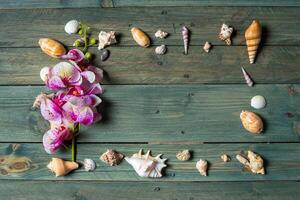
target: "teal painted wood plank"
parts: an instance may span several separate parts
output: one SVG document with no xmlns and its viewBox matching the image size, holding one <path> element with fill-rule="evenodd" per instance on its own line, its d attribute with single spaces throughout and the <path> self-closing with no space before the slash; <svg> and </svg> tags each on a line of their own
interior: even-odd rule
<svg viewBox="0 0 300 200">
<path fill-rule="evenodd" d="M 107 5 L 104 4 L 104 6 L 109 7 L 118 7 L 139 6 L 143 7 L 147 6 L 151 7 L 164 6 L 215 6 L 268 6 L 300 6 L 300 5 L 299 1 L 295 0 L 275 0 L 277 1 L 267 0 L 263 1 L 259 0 L 253 0 L 249 1 L 245 0 L 228 0 L 224 1 L 220 0 L 138 0 L 140 1 L 132 0 L 104 0 L 101 2 L 107 2 Z"/>
<path fill-rule="evenodd" d="M 300 31 L 299 27 L 300 23 L 299 9 L 295 7 L 208 7 L 158 7 L 154 9 L 133 7 L 135 8 L 119 8 L 105 9 L 97 8 L 75 9 L 47 9 L 3 10 L 0 14 L 0 25 L 2 29 L 0 33 L 0 47 L 27 47 L 38 46 L 37 42 L 40 37 L 51 37 L 61 41 L 68 46 L 72 45 L 76 36 L 69 36 L 64 31 L 64 26 L 67 21 L 75 18 L 88 24 L 95 29 L 94 36 L 97 37 L 100 30 L 109 31 L 113 30 L 120 33 L 120 41 L 119 45 L 136 45 L 131 36 L 130 30 L 133 26 L 137 26 L 141 28 L 150 35 L 155 45 L 159 45 L 163 43 L 170 45 L 182 45 L 181 26 L 186 25 L 191 31 L 191 45 L 202 46 L 205 40 L 212 42 L 213 45 L 226 45 L 218 39 L 219 31 L 222 23 L 225 22 L 233 26 L 236 31 L 235 37 L 233 39 L 233 45 L 245 45 L 244 32 L 254 18 L 261 21 L 263 28 L 263 45 L 300 45 L 300 41 L 299 37 Z M 159 28 L 169 32 L 170 36 L 165 40 L 160 40 L 154 39 L 154 34 Z"/>
<path fill-rule="evenodd" d="M 94 47 L 92 51 L 96 57 L 94 63 L 105 70 L 104 84 L 193 84 L 197 83 L 212 84 L 245 83 L 240 67 L 243 66 L 249 72 L 256 83 L 300 83 L 300 70 L 298 70 L 300 61 L 300 47 L 270 46 L 264 46 L 258 56 L 255 64 L 249 64 L 246 47 L 226 47 L 218 46 L 213 48 L 209 54 L 205 53 L 201 47 L 191 47 L 189 55 L 183 55 L 183 48 L 179 47 L 169 46 L 167 54 L 160 56 L 154 53 L 154 47 L 147 49 L 142 49 L 138 47 L 110 47 L 111 55 L 107 61 L 101 63 L 100 56 L 100 52 Z M 21 85 L 42 84 L 39 74 L 40 69 L 45 66 L 54 66 L 60 60 L 51 58 L 46 55 L 38 48 L 3 48 L 0 52 L 0 85 Z"/>
<path fill-rule="evenodd" d="M 280 144 L 202 144 L 194 145 L 190 144 L 184 145 L 158 145 L 136 144 L 127 145 L 125 144 L 78 144 L 77 153 L 77 159 L 79 162 L 86 158 L 90 158 L 96 161 L 97 167 L 95 171 L 88 173 L 81 168 L 64 177 L 56 177 L 45 167 L 51 158 L 51 155 L 47 154 L 43 149 L 42 144 L 22 144 L 20 148 L 15 152 L 15 156 L 26 156 L 32 160 L 32 168 L 22 173 L 6 174 L 2 169 L 0 172 L 0 179 L 8 179 L 13 180 L 17 179 L 28 180 L 80 180 L 84 181 L 88 180 L 107 181 L 183 181 L 257 181 L 282 180 L 300 180 L 300 171 L 299 167 L 300 159 L 299 155 L 300 151 L 300 146 L 298 143 L 290 144 L 282 143 Z M 120 165 L 112 167 L 104 163 L 99 160 L 99 155 L 106 151 L 107 148 L 112 148 L 122 153 L 126 156 L 130 156 L 141 148 L 146 150 L 151 149 L 154 156 L 163 152 L 163 158 L 168 158 L 167 162 L 168 166 L 164 172 L 164 177 L 159 179 L 152 179 L 139 177 L 130 165 L 124 160 Z M 244 170 L 241 164 L 235 159 L 235 155 L 242 150 L 247 150 L 249 149 L 258 153 L 264 158 L 266 165 L 266 175 L 255 175 Z M 206 159 L 209 163 L 209 169 L 207 177 L 201 175 L 195 167 L 196 162 L 200 159 Z M 184 162 L 176 160 L 176 152 L 182 149 L 189 149 L 193 152 L 193 156 L 191 160 Z M 0 144 L 0 152 L 5 155 L 9 155 L 11 147 L 9 144 Z M 63 151 L 53 155 L 66 159 L 70 158 L 70 151 Z M 224 152 L 233 158 L 231 162 L 225 163 L 219 158 Z"/>
<path fill-rule="evenodd" d="M 83 128 L 79 137 L 79 142 L 140 142 L 163 143 L 175 143 L 190 142 L 194 143 L 209 142 L 294 142 L 300 139 L 299 111 L 300 99 L 299 93 L 300 85 L 257 85 L 253 88 L 243 85 L 171 85 L 167 86 L 157 85 L 121 85 L 111 86 L 104 86 L 105 93 L 101 95 L 103 99 L 102 110 L 104 117 L 102 121 L 87 128 Z M 35 96 L 44 91 L 43 87 L 25 87 L 1 86 L 0 91 L 0 142 L 41 142 L 43 134 L 49 127 L 38 112 L 30 109 Z M 254 111 L 261 115 L 265 122 L 266 128 L 264 134 L 256 135 L 248 133 L 243 129 L 239 117 L 240 112 L 245 109 Z M 261 110 L 253 110 L 250 106 L 251 97 L 258 94 L 266 97 L 267 107 Z"/>
<path fill-rule="evenodd" d="M 161 200 L 164 199 L 172 199 L 177 200 L 186 199 L 219 200 L 229 199 L 231 200 L 240 199 L 242 194 L 243 200 L 263 199 L 266 200 L 280 200 L 284 199 L 289 200 L 294 200 L 298 199 L 300 192 L 299 190 L 300 184 L 299 182 L 284 181 L 276 182 L 194 182 L 152 182 L 106 182 L 100 181 L 98 182 L 92 181 L 87 182 L 69 181 L 8 181 L 1 180 L 0 182 L 1 194 L 2 198 L 8 200 L 22 199 L 27 200 L 31 200 L 38 199 L 41 193 L 46 193 L 50 195 L 43 195 L 43 200 L 53 200 L 62 199 L 67 200 L 80 199 L 99 200 L 99 196 L 104 199 L 109 200 L 113 200 L 117 199 L 121 200 L 134 198 L 138 200 L 153 199 Z"/>
<path fill-rule="evenodd" d="M 1 0 L 0 3 L 0 9 L 20 9 L 41 8 L 75 8 L 96 7 L 100 7 L 100 2 L 101 0 L 52 0 L 20 0 L 22 1 L 16 0 L 11 0 L 7 1 L 5 0 Z M 110 4 L 103 4 L 107 6 Z"/>
</svg>

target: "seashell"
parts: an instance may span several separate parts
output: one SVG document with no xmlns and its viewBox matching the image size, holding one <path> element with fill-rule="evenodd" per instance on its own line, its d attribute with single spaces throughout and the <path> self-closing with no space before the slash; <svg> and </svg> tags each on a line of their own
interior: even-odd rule
<svg viewBox="0 0 300 200">
<path fill-rule="evenodd" d="M 223 23 L 219 34 L 219 37 L 223 42 L 224 40 L 227 45 L 231 45 L 232 41 L 231 43 L 231 36 L 233 32 L 233 28 Z"/>
<path fill-rule="evenodd" d="M 106 49 L 103 49 L 101 52 L 101 58 L 100 56 L 101 60 L 102 61 L 103 61 L 107 60 L 110 54 L 110 51 Z"/>
<path fill-rule="evenodd" d="M 253 151 L 248 151 L 247 158 L 246 158 L 242 155 L 238 154 L 236 157 L 239 162 L 240 162 L 248 169 L 253 173 L 256 174 L 263 174 L 264 176 L 265 172 L 264 165 L 264 161 L 262 157 L 256 153 L 252 152 Z"/>
<path fill-rule="evenodd" d="M 206 176 L 207 176 L 208 162 L 205 160 L 200 159 L 196 164 L 196 168 L 197 168 L 201 175 Z"/>
<path fill-rule="evenodd" d="M 186 161 L 190 159 L 191 155 L 189 151 L 190 150 L 185 149 L 187 150 L 183 150 L 178 152 L 177 151 L 176 158 L 181 161 Z"/>
<path fill-rule="evenodd" d="M 150 39 L 147 35 L 146 33 L 145 33 L 140 29 L 136 27 L 134 27 L 131 29 L 131 33 L 133 38 L 136 42 L 139 45 L 143 47 L 147 47 L 150 46 Z"/>
<path fill-rule="evenodd" d="M 137 153 L 133 154 L 129 159 L 129 157 L 125 157 L 125 159 L 134 169 L 140 177 L 142 177 L 157 178 L 162 177 L 162 172 L 161 174 L 162 169 L 166 167 L 165 161 L 168 159 L 162 159 L 160 158 L 162 154 L 157 155 L 156 157 L 152 157 L 150 154 L 150 150 L 145 154 L 143 154 L 142 149 Z"/>
<path fill-rule="evenodd" d="M 107 32 L 103 31 L 101 31 L 98 36 L 99 40 L 99 44 L 98 49 L 100 50 L 104 48 L 109 45 L 117 43 L 116 36 L 116 32 L 114 31 Z"/>
<path fill-rule="evenodd" d="M 52 158 L 52 160 L 47 166 L 47 168 L 54 172 L 57 177 L 60 176 L 64 176 L 68 174 L 70 172 L 78 168 L 79 167 L 78 163 L 70 161 L 65 161 L 59 158 Z"/>
<path fill-rule="evenodd" d="M 38 43 L 41 48 L 43 52 L 50 56 L 54 58 L 57 58 L 61 56 L 62 55 L 66 54 L 66 50 L 64 46 L 62 44 L 55 40 L 48 38 L 41 38 Z"/>
<path fill-rule="evenodd" d="M 165 45 L 162 45 L 155 48 L 155 53 L 159 55 L 161 55 L 165 54 L 167 49 Z"/>
<path fill-rule="evenodd" d="M 168 33 L 163 31 L 159 29 L 155 34 L 156 39 L 157 38 L 161 38 L 162 39 L 168 36 Z"/>
<path fill-rule="evenodd" d="M 261 118 L 256 114 L 254 112 L 246 111 L 242 111 L 240 115 L 240 118 L 245 129 L 251 133 L 258 134 L 262 132 L 263 130 L 263 122 Z"/>
<path fill-rule="evenodd" d="M 266 103 L 266 101 L 264 97 L 260 95 L 255 95 L 257 96 L 252 97 L 251 102 L 251 106 L 256 109 L 261 109 L 265 107 Z"/>
<path fill-rule="evenodd" d="M 254 83 L 250 76 L 249 75 L 242 66 L 241 68 L 242 72 L 248 86 L 251 87 L 255 84 Z"/>
<path fill-rule="evenodd" d="M 90 171 L 94 171 L 96 167 L 96 165 L 95 161 L 94 161 L 91 159 L 84 159 L 83 165 L 84 164 L 85 171 L 90 172 Z"/>
<path fill-rule="evenodd" d="M 228 162 L 232 159 L 226 154 L 223 154 L 222 156 L 221 154 L 221 158 L 224 162 Z"/>
<path fill-rule="evenodd" d="M 208 53 L 210 51 L 211 45 L 207 40 L 203 47 L 203 50 Z"/>
<path fill-rule="evenodd" d="M 70 34 L 74 34 L 78 32 L 79 27 L 80 23 L 76 20 L 72 20 L 68 22 L 67 22 L 64 28 L 66 33 Z"/>
<path fill-rule="evenodd" d="M 262 33 L 262 29 L 260 24 L 259 21 L 255 20 L 254 19 L 250 26 L 246 29 L 245 33 L 245 37 L 248 51 L 248 53 L 250 64 L 252 64 L 254 63 L 257 52 L 261 39 Z"/>
<path fill-rule="evenodd" d="M 188 54 L 189 37 L 189 31 L 186 26 L 183 26 L 181 31 L 182 33 L 183 40 L 184 46 L 184 54 Z"/>
<path fill-rule="evenodd" d="M 119 165 L 124 157 L 125 156 L 111 149 L 107 149 L 107 151 L 101 155 L 99 159 L 104 162 L 110 165 L 111 166 Z"/>
</svg>

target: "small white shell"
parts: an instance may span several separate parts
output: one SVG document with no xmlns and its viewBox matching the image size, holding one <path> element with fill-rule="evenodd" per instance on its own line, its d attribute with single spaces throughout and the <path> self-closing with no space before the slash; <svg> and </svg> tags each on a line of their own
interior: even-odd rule
<svg viewBox="0 0 300 200">
<path fill-rule="evenodd" d="M 251 106 L 256 109 L 261 109 L 265 107 L 266 105 L 266 101 L 264 97 L 260 95 L 255 95 L 257 96 L 252 97 L 251 102 Z"/>
<path fill-rule="evenodd" d="M 162 45 L 155 48 L 155 53 L 159 55 L 161 55 L 165 54 L 167 49 L 165 45 Z"/>
<path fill-rule="evenodd" d="M 50 69 L 49 67 L 45 67 L 41 69 L 40 74 L 41 79 L 45 82 L 48 78 L 48 76 Z"/>
<path fill-rule="evenodd" d="M 96 163 L 91 159 L 84 159 L 84 164 L 83 162 L 85 170 L 85 171 L 90 172 L 90 171 L 94 171 L 96 167 Z"/>
<path fill-rule="evenodd" d="M 178 152 L 177 151 L 176 158 L 181 161 L 186 161 L 190 159 L 191 155 L 188 149 L 183 150 Z"/>
<path fill-rule="evenodd" d="M 72 20 L 66 23 L 68 24 L 65 25 L 65 29 L 64 27 L 66 33 L 71 34 L 77 33 L 77 32 L 79 28 L 79 22 L 76 20 Z"/>
<path fill-rule="evenodd" d="M 206 176 L 207 176 L 208 162 L 205 160 L 200 159 L 196 164 L 196 168 L 197 168 L 201 175 Z"/>
<path fill-rule="evenodd" d="M 210 51 L 211 45 L 207 40 L 203 47 L 203 50 L 208 53 Z"/>
<path fill-rule="evenodd" d="M 222 25 L 219 35 L 219 37 L 223 42 L 224 40 L 227 45 L 231 45 L 231 36 L 233 32 L 233 28 L 225 24 L 222 24 Z"/>
<path fill-rule="evenodd" d="M 226 154 L 222 154 L 224 155 L 221 155 L 221 160 L 222 158 L 223 162 L 228 162 L 232 159 Z"/>
<path fill-rule="evenodd" d="M 155 34 L 156 39 L 157 38 L 161 38 L 162 39 L 168 36 L 168 33 L 163 31 L 159 29 Z"/>
</svg>

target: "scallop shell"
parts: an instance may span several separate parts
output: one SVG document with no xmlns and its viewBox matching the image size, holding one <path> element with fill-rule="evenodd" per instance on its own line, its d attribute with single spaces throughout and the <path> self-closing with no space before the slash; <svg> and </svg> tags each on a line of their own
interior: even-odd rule
<svg viewBox="0 0 300 200">
<path fill-rule="evenodd" d="M 240 118 L 245 129 L 251 133 L 258 134 L 262 132 L 263 130 L 263 122 L 261 118 L 256 114 L 254 112 L 246 111 L 242 111 L 240 115 Z"/>
<path fill-rule="evenodd" d="M 101 31 L 98 36 L 99 42 L 99 44 L 98 49 L 100 50 L 104 48 L 109 45 L 117 43 L 116 36 L 116 32 L 114 31 L 107 32 L 103 31 Z"/>
<path fill-rule="evenodd" d="M 162 45 L 155 48 L 155 53 L 159 55 L 161 55 L 165 54 L 167 49 L 165 45 Z"/>
<path fill-rule="evenodd" d="M 181 31 L 182 33 L 183 40 L 184 46 L 184 54 L 188 54 L 189 37 L 189 31 L 187 27 L 185 26 L 183 26 Z"/>
<path fill-rule="evenodd" d="M 191 155 L 189 151 L 190 150 L 185 149 L 187 150 L 183 150 L 178 152 L 177 151 L 176 158 L 181 161 L 186 161 L 190 159 Z"/>
<path fill-rule="evenodd" d="M 222 154 L 224 155 L 221 155 L 221 160 L 222 158 L 223 162 L 228 162 L 232 159 L 226 154 Z"/>
<path fill-rule="evenodd" d="M 67 22 L 64 28 L 66 33 L 71 34 L 77 33 L 79 28 L 80 23 L 76 20 L 69 20 L 71 21 Z"/>
<path fill-rule="evenodd" d="M 248 86 L 251 87 L 255 84 L 254 83 L 250 76 L 249 75 L 242 66 L 241 69 L 245 80 Z"/>
<path fill-rule="evenodd" d="M 134 27 L 131 29 L 131 33 L 133 38 L 136 42 L 139 45 L 143 47 L 149 47 L 150 45 L 150 38 L 140 29 L 136 27 Z"/>
<path fill-rule="evenodd" d="M 161 174 L 162 169 L 166 167 L 165 161 L 168 159 L 162 159 L 160 158 L 162 154 L 157 155 L 156 157 L 152 157 L 150 154 L 150 150 L 145 154 L 143 154 L 142 149 L 137 153 L 133 154 L 129 159 L 129 157 L 125 157 L 125 160 L 132 166 L 139 176 L 143 177 L 156 178 L 162 177 L 162 172 Z"/>
<path fill-rule="evenodd" d="M 78 168 L 79 167 L 78 163 L 69 161 L 65 161 L 59 158 L 52 158 L 52 160 L 47 166 L 47 168 L 54 172 L 57 177 L 60 176 L 64 176 L 68 174 L 70 172 Z"/>
<path fill-rule="evenodd" d="M 90 171 L 94 171 L 96 167 L 96 164 L 94 160 L 90 159 L 84 159 L 84 162 L 83 163 L 85 171 L 90 172 Z"/>
<path fill-rule="evenodd" d="M 227 45 L 231 45 L 232 41 L 231 43 L 231 36 L 233 32 L 233 28 L 229 26 L 224 23 L 223 22 L 219 35 L 219 37 L 223 42 L 224 40 Z"/>
<path fill-rule="evenodd" d="M 255 20 L 253 20 L 253 21 L 249 27 L 247 29 L 245 33 L 246 42 L 247 46 L 248 53 L 250 64 L 253 64 L 255 60 L 256 55 L 258 50 L 262 35 L 262 29 L 260 24 L 259 21 Z"/>
<path fill-rule="evenodd" d="M 196 168 L 197 168 L 201 175 L 206 176 L 207 176 L 208 162 L 205 160 L 200 159 L 196 164 Z"/>
<path fill-rule="evenodd" d="M 168 36 L 168 33 L 163 31 L 159 29 L 155 34 L 156 39 L 157 38 L 161 38 L 162 39 Z"/>
<path fill-rule="evenodd" d="M 41 38 L 38 43 L 41 48 L 43 52 L 52 57 L 57 58 L 58 58 L 63 55 L 66 54 L 66 50 L 64 46 L 62 44 L 55 40 L 48 38 Z"/>
<path fill-rule="evenodd" d="M 266 103 L 266 101 L 264 97 L 260 95 L 255 95 L 257 96 L 252 97 L 251 102 L 251 106 L 256 109 L 261 109 L 265 107 Z"/>
<path fill-rule="evenodd" d="M 125 156 L 111 149 L 107 149 L 107 151 L 101 155 L 99 159 L 104 162 L 110 165 L 111 166 L 119 165 L 124 157 Z"/>
<path fill-rule="evenodd" d="M 265 172 L 264 165 L 264 161 L 262 157 L 258 154 L 251 151 L 248 151 L 247 157 L 246 159 L 243 155 L 239 154 L 236 156 L 237 160 L 243 164 L 248 170 L 249 168 L 251 172 L 255 174 L 263 174 L 264 176 Z"/>
<path fill-rule="evenodd" d="M 210 51 L 211 45 L 207 40 L 203 47 L 203 50 L 208 53 Z"/>
</svg>

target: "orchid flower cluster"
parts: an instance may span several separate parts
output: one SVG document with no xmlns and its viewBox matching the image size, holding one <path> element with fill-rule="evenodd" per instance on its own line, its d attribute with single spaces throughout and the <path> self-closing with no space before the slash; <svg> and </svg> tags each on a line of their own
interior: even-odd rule
<svg viewBox="0 0 300 200">
<path fill-rule="evenodd" d="M 49 90 L 55 92 L 47 95 L 42 93 L 36 99 L 33 106 L 40 108 L 42 116 L 50 123 L 50 129 L 43 135 L 43 144 L 46 152 L 50 154 L 54 153 L 66 140 L 70 140 L 76 136 L 79 124 L 85 125 L 89 125 L 101 119 L 101 114 L 97 112 L 96 107 L 101 103 L 101 99 L 97 95 L 103 92 L 100 83 L 103 77 L 103 71 L 100 69 L 88 63 L 83 53 L 77 49 L 71 49 L 66 55 L 60 56 L 64 61 L 60 62 L 52 67 L 45 67 L 41 69 L 40 74 L 41 78 Z"/>
</svg>

